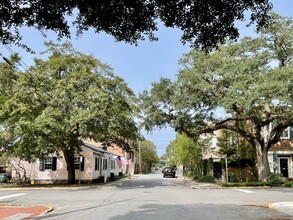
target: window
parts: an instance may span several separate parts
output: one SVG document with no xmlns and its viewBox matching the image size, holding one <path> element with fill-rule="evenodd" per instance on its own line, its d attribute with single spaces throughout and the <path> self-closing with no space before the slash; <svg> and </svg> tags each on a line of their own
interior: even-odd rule
<svg viewBox="0 0 293 220">
<path fill-rule="evenodd" d="M 281 138 L 286 139 L 290 139 L 290 127 L 286 128 L 283 132 L 281 136 Z"/>
<path fill-rule="evenodd" d="M 57 157 L 47 157 L 47 158 L 40 160 L 39 169 L 40 171 L 49 170 L 56 171 L 57 165 Z"/>
<path fill-rule="evenodd" d="M 84 169 L 84 157 L 78 157 L 74 158 L 74 168 L 75 170 L 79 170 L 83 171 Z"/>
<path fill-rule="evenodd" d="M 99 170 L 100 168 L 100 162 L 99 158 L 96 157 L 95 160 L 95 170 Z"/>
<path fill-rule="evenodd" d="M 290 126 L 286 128 L 282 133 L 280 137 L 282 139 L 289 139 L 293 138 L 292 134 L 291 136 L 290 133 L 293 134 L 292 126 L 291 128 Z M 276 122 L 271 122 L 270 127 L 270 132 L 276 124 Z"/>
<path fill-rule="evenodd" d="M 111 168 L 112 170 L 115 169 L 115 161 L 113 160 L 111 160 Z"/>
<path fill-rule="evenodd" d="M 53 162 L 53 158 L 51 157 L 47 158 L 44 160 L 44 167 L 45 171 L 47 169 L 52 169 Z"/>
<path fill-rule="evenodd" d="M 103 170 L 107 170 L 107 159 L 103 159 Z"/>
<path fill-rule="evenodd" d="M 78 157 L 79 158 L 75 158 L 74 161 L 74 169 L 79 169 L 80 167 L 80 158 Z"/>
</svg>

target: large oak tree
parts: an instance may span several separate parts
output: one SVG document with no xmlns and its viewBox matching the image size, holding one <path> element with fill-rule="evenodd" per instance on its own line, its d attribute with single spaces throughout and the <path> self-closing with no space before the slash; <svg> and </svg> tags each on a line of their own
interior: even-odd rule
<svg viewBox="0 0 293 220">
<path fill-rule="evenodd" d="M 35 64 L 26 72 L 15 71 L 16 64 L 12 59 L 11 66 L 6 63 L 1 63 L 0 82 L 1 97 L 0 110 L 0 139 L 4 143 L 3 147 L 14 156 L 30 161 L 53 154 L 62 152 L 68 167 L 68 183 L 75 183 L 74 159 L 80 154 L 82 139 L 91 139 L 109 145 L 113 143 L 128 150 L 128 140 L 135 139 L 137 131 L 134 119 L 134 95 L 127 85 L 124 80 L 114 75 L 112 68 L 89 55 L 85 55 L 74 50 L 69 43 L 58 45 L 51 43 L 47 43 L 48 60 L 35 59 Z"/>
<path fill-rule="evenodd" d="M 169 124 L 178 132 L 183 133 L 197 141 L 199 134 L 212 132 L 221 129 L 226 129 L 237 133 L 255 148 L 256 154 L 256 164 L 258 168 L 258 180 L 266 180 L 269 174 L 268 150 L 279 141 L 283 131 L 289 126 L 293 126 L 292 96 L 293 74 L 293 44 L 292 40 L 293 30 L 293 24 L 292 19 L 278 16 L 274 14 L 270 26 L 262 30 L 260 36 L 256 38 L 245 38 L 239 42 L 220 47 L 218 50 L 208 54 L 194 50 L 184 56 L 180 61 L 182 66 L 176 81 L 173 82 L 169 79 L 163 78 L 158 82 L 154 83 L 150 91 L 144 91 L 141 95 L 143 115 L 145 118 L 144 123 L 147 130 L 151 129 L 155 126 L 161 127 Z"/>
<path fill-rule="evenodd" d="M 239 34 L 234 22 L 240 20 L 244 20 L 246 10 L 251 12 L 250 21 L 262 26 L 268 18 L 268 13 L 271 8 L 270 0 L 221 0 L 217 1 L 197 0 L 102 0 L 95 1 L 89 0 L 56 0 L 52 1 L 36 0 L 3 0 L 0 4 L 0 40 L 5 44 L 15 43 L 22 46 L 20 28 L 24 26 L 38 28 L 44 35 L 46 30 L 51 30 L 57 33 L 59 37 L 70 37 L 70 26 L 75 25 L 78 29 L 79 34 L 91 28 L 98 32 L 105 32 L 111 35 L 118 41 L 125 41 L 131 43 L 137 43 L 138 40 L 142 40 L 147 36 L 151 40 L 155 40 L 154 32 L 157 30 L 157 22 L 162 21 L 165 26 L 178 28 L 183 31 L 182 42 L 192 42 L 195 46 L 208 49 L 224 42 L 226 38 L 236 39 Z M 67 19 L 70 15 L 73 19 Z M 68 22 L 73 20 L 73 24 Z"/>
</svg>

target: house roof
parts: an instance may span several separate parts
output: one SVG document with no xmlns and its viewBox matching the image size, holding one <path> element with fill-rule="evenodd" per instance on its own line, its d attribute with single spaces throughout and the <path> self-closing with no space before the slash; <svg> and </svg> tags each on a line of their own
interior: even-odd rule
<svg viewBox="0 0 293 220">
<path fill-rule="evenodd" d="M 116 156 L 119 156 L 117 155 L 112 153 L 103 149 L 102 150 L 102 146 L 98 147 L 85 142 L 84 141 L 82 145 L 95 152 L 95 153 L 102 154 L 108 154 Z"/>
<path fill-rule="evenodd" d="M 269 151 L 293 151 L 293 144 L 292 140 L 281 140 L 281 141 L 274 145 Z"/>
</svg>

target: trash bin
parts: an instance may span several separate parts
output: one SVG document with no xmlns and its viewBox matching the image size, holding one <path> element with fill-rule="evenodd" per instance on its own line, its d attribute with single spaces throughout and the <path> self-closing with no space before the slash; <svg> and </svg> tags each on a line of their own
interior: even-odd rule
<svg viewBox="0 0 293 220">
<path fill-rule="evenodd" d="M 110 175 L 110 180 L 113 181 L 114 179 L 114 173 L 111 172 Z"/>
</svg>

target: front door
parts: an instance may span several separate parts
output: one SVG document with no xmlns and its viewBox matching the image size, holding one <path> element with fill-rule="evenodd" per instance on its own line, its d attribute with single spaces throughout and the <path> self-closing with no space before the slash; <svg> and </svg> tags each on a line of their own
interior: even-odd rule
<svg viewBox="0 0 293 220">
<path fill-rule="evenodd" d="M 284 158 L 280 158 L 280 171 L 284 177 L 288 177 L 288 159 Z"/>
<path fill-rule="evenodd" d="M 217 179 L 221 179 L 222 173 L 222 167 L 220 162 L 213 162 L 213 168 L 214 178 Z"/>
</svg>

